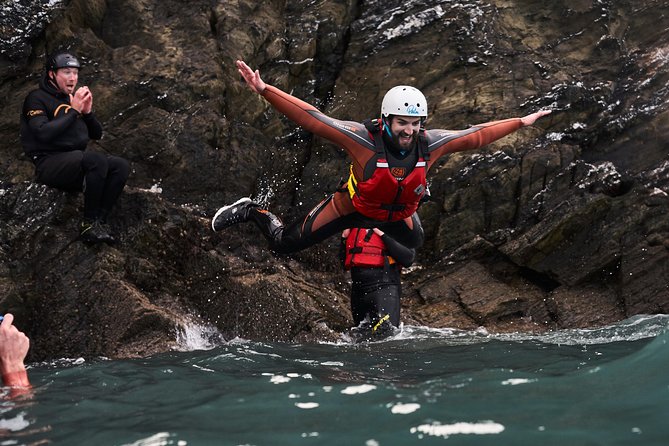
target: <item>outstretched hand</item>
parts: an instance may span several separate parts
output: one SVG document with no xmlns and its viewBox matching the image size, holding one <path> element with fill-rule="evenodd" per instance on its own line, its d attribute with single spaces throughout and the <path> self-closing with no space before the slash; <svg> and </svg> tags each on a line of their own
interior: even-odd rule
<svg viewBox="0 0 669 446">
<path fill-rule="evenodd" d="M 260 74 L 258 70 L 253 71 L 245 62 L 241 60 L 237 60 L 236 63 L 239 72 L 246 82 L 250 89 L 259 94 L 260 94 L 265 90 L 266 86 L 265 82 L 261 79 Z"/>
<path fill-rule="evenodd" d="M 12 324 L 13 320 L 13 314 L 7 313 L 0 325 L 0 371 L 5 385 L 14 386 L 27 386 L 29 383 L 25 372 L 24 359 L 28 352 L 30 342 L 27 336 L 21 332 Z"/>
<path fill-rule="evenodd" d="M 540 111 L 533 113 L 521 118 L 521 121 L 524 127 L 525 126 L 533 125 L 537 119 L 549 114 L 553 111 L 550 110 L 540 110 Z"/>
</svg>

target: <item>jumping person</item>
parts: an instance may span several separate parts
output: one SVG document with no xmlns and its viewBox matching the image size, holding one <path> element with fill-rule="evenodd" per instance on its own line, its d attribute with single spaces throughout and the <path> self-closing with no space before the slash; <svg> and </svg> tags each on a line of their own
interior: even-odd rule
<svg viewBox="0 0 669 446">
<path fill-rule="evenodd" d="M 373 335 L 384 335 L 391 332 L 393 327 L 399 327 L 400 321 L 401 268 L 411 266 L 415 258 L 415 249 L 406 248 L 379 229 L 352 228 L 342 231 L 340 256 L 345 269 L 350 270 L 352 283 L 351 290 L 351 310 L 355 328 L 369 332 Z"/>
<path fill-rule="evenodd" d="M 219 231 L 234 224 L 251 220 L 257 225 L 269 242 L 272 250 L 281 253 L 295 252 L 313 245 L 347 228 L 359 227 L 368 228 L 378 227 L 404 246 L 411 248 L 418 248 L 423 242 L 423 231 L 415 211 L 426 191 L 426 175 L 433 164 L 445 154 L 479 148 L 532 123 L 551 112 L 545 109 L 526 116 L 481 124 L 462 131 L 440 130 L 425 130 L 423 124 L 428 114 L 427 102 L 421 91 L 409 86 L 395 86 L 385 94 L 381 107 L 381 118 L 363 123 L 338 120 L 327 116 L 311 105 L 264 82 L 258 70 L 254 71 L 240 59 L 236 64 L 248 87 L 265 98 L 274 108 L 305 129 L 342 147 L 352 160 L 347 183 L 320 203 L 305 216 L 285 227 L 277 217 L 260 207 L 248 198 L 243 198 L 232 204 L 218 209 L 211 222 L 213 231 Z"/>
<path fill-rule="evenodd" d="M 39 87 L 28 94 L 24 102 L 21 117 L 21 140 L 25 153 L 35 165 L 36 180 L 45 185 L 68 191 L 84 192 L 84 206 L 83 217 L 80 227 L 80 238 L 86 243 L 115 242 L 106 224 L 107 217 L 122 191 L 129 174 L 129 163 L 121 158 L 85 150 L 90 139 L 99 140 L 102 136 L 102 126 L 93 113 L 93 95 L 87 86 L 77 87 L 80 63 L 74 55 L 68 52 L 57 52 L 47 58 L 44 74 L 39 83 Z"/>
</svg>

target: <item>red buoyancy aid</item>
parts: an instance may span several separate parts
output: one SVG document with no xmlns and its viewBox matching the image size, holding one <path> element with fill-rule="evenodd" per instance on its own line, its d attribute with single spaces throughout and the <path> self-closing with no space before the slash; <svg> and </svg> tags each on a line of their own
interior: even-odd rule
<svg viewBox="0 0 669 446">
<path fill-rule="evenodd" d="M 398 221 L 410 216 L 416 211 L 420 202 L 427 190 L 427 161 L 430 157 L 427 153 L 427 144 L 421 132 L 418 140 L 419 156 L 416 165 L 407 176 L 400 181 L 396 179 L 385 157 L 385 145 L 377 123 L 375 127 L 366 123 L 367 127 L 374 139 L 376 147 L 376 168 L 370 178 L 364 181 L 358 181 L 351 170 L 347 186 L 353 205 L 358 212 L 372 219 L 383 221 Z"/>
<path fill-rule="evenodd" d="M 383 239 L 371 229 L 357 228 L 352 228 L 346 239 L 345 246 L 345 258 L 344 265 L 347 270 L 353 267 L 382 267 L 388 264 L 396 263 L 394 259 L 387 255 L 385 245 L 382 240 Z"/>
</svg>

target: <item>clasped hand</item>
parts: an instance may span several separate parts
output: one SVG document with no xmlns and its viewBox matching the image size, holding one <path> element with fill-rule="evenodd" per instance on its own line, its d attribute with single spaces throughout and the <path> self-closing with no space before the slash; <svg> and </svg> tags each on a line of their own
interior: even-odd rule
<svg viewBox="0 0 669 446">
<path fill-rule="evenodd" d="M 91 113 L 92 109 L 93 99 L 92 93 L 86 85 L 77 89 L 74 94 L 70 94 L 70 104 L 72 108 L 83 114 L 87 114 Z"/>
</svg>

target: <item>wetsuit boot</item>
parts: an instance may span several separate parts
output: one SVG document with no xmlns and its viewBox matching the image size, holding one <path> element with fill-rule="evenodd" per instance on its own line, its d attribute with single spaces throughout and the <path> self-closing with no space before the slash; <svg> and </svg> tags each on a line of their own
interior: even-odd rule
<svg viewBox="0 0 669 446">
<path fill-rule="evenodd" d="M 249 219 L 249 210 L 260 206 L 247 197 L 244 197 L 232 204 L 220 208 L 213 217 L 211 222 L 211 226 L 214 231 L 219 231 L 235 224 L 245 222 Z"/>
<path fill-rule="evenodd" d="M 111 236 L 106 228 L 97 220 L 83 220 L 80 225 L 80 234 L 79 238 L 85 243 L 89 244 L 102 243 L 112 244 L 117 241 Z"/>
<path fill-rule="evenodd" d="M 100 225 L 104 232 L 105 232 L 109 235 L 109 239 L 104 241 L 109 244 L 114 244 L 119 241 L 114 236 L 110 226 L 107 220 L 110 211 L 106 209 L 100 209 L 100 215 L 98 221 Z"/>
<path fill-rule="evenodd" d="M 380 314 L 372 318 L 371 329 L 371 334 L 373 338 L 377 339 L 381 339 L 389 336 L 393 334 L 394 330 L 394 326 L 390 321 L 390 314 L 380 315 Z"/>
</svg>

